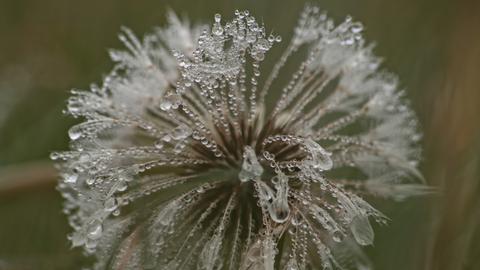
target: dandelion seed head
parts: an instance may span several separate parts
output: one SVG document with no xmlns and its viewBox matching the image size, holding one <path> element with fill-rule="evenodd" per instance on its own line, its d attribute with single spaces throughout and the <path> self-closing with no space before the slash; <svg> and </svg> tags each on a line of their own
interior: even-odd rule
<svg viewBox="0 0 480 270">
<path fill-rule="evenodd" d="M 68 102 L 68 114 L 85 120 L 70 129 L 71 151 L 51 154 L 61 171 L 62 179 L 58 187 L 66 201 L 64 210 L 73 229 L 70 239 L 73 246 L 79 246 L 96 258 L 95 269 L 333 269 L 337 267 L 369 269 L 369 264 L 359 247 L 373 244 L 374 233 L 370 222 L 386 223 L 386 217 L 367 202 L 369 196 L 399 199 L 428 192 L 416 167 L 420 155 L 416 118 L 398 87 L 396 76 L 379 70 L 379 61 L 361 35 L 363 26 L 349 17 L 338 26 L 315 6 L 306 6 L 294 30 L 293 36 L 275 65 L 266 71 L 261 64 L 276 44 L 283 41 L 279 35 L 272 34 L 247 11 L 235 11 L 232 20 L 216 14 L 210 26 L 192 26 L 172 13 L 168 13 L 169 24 L 140 40 L 125 27 L 120 36 L 128 51 L 111 50 L 110 56 L 116 64 L 101 86 L 93 85 L 89 91 L 74 90 Z M 282 73 L 290 58 L 301 51 L 307 56 L 292 75 Z M 289 77 L 287 84 L 279 85 L 278 77 Z"/>
</svg>

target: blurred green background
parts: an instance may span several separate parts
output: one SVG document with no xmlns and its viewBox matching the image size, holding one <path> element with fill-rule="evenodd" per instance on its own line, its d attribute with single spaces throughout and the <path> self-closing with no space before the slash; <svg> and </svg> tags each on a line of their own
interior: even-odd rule
<svg viewBox="0 0 480 270">
<path fill-rule="evenodd" d="M 123 48 L 116 36 L 122 25 L 130 27 L 140 36 L 155 26 L 165 24 L 165 11 L 170 8 L 194 22 L 208 22 L 217 11 L 227 17 L 236 9 L 248 9 L 285 40 L 289 37 L 305 1 L 253 0 L 224 1 L 100 0 L 0 0 L 0 269 L 80 269 L 85 260 L 79 250 L 70 248 L 65 235 L 70 231 L 61 210 L 62 201 L 55 189 L 56 176 L 48 157 L 50 151 L 67 149 L 67 130 L 75 121 L 62 114 L 70 88 L 87 89 L 91 82 L 99 82 L 112 66 L 107 54 L 107 48 Z M 395 270 L 446 269 L 480 269 L 480 0 L 312 0 L 338 21 L 349 14 L 365 24 L 367 40 L 377 42 L 376 53 L 385 59 L 384 67 L 398 75 L 420 119 L 424 135 L 424 158 L 422 169 L 429 184 L 439 189 L 438 195 L 414 199 L 398 204 L 382 202 L 378 207 L 392 219 L 390 225 L 376 228 L 377 234 L 375 245 L 367 250 L 377 269 Z M 281 53 L 278 48 L 271 53 L 270 61 Z"/>
</svg>

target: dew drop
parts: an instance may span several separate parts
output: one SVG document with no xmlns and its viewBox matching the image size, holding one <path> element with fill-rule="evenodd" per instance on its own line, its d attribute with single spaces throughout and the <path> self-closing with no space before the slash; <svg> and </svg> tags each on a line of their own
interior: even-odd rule
<svg viewBox="0 0 480 270">
<path fill-rule="evenodd" d="M 50 155 L 50 159 L 55 160 L 59 159 L 60 158 L 60 154 L 56 152 L 52 152 Z"/>
<path fill-rule="evenodd" d="M 303 220 L 303 219 L 300 213 L 298 212 L 296 212 L 293 216 L 291 220 L 292 225 L 297 226 L 301 224 Z"/>
<path fill-rule="evenodd" d="M 84 235 L 81 234 L 77 232 L 68 237 L 71 242 L 73 247 L 81 246 L 85 244 L 85 239 Z"/>
<path fill-rule="evenodd" d="M 274 183 L 276 189 L 276 193 L 272 201 L 273 202 L 269 202 L 268 209 L 270 215 L 273 221 L 280 223 L 284 223 L 288 218 L 290 214 L 290 209 L 288 203 L 288 193 L 289 189 L 288 182 L 288 177 L 280 171 L 278 171 L 276 176 L 279 180 Z"/>
<path fill-rule="evenodd" d="M 279 223 L 283 223 L 288 219 L 290 210 L 287 202 L 288 201 L 277 198 L 273 200 L 273 201 L 269 206 L 268 210 L 271 217 L 273 221 Z"/>
<path fill-rule="evenodd" d="M 117 207 L 116 201 L 114 197 L 111 197 L 107 199 L 104 203 L 104 207 L 105 211 L 110 212 L 116 209 Z"/>
<path fill-rule="evenodd" d="M 244 149 L 242 168 L 239 174 L 239 178 L 241 182 L 246 182 L 250 180 L 254 180 L 259 179 L 261 175 L 262 175 L 264 170 L 262 166 L 260 164 L 254 151 L 252 147 L 248 146 L 247 145 Z"/>
<path fill-rule="evenodd" d="M 76 140 L 81 137 L 82 133 L 81 132 L 77 126 L 74 126 L 68 130 L 68 134 L 70 139 L 72 140 Z"/>
<path fill-rule="evenodd" d="M 91 239 L 87 238 L 85 243 L 85 247 L 88 249 L 90 249 L 86 251 L 89 252 L 93 253 L 95 248 L 97 247 L 98 243 L 95 239 Z"/>
<path fill-rule="evenodd" d="M 355 40 L 353 36 L 347 36 L 343 38 L 342 37 L 341 44 L 342 45 L 348 46 L 353 45 Z"/>
<path fill-rule="evenodd" d="M 168 226 L 174 217 L 178 207 L 178 202 L 174 201 L 173 201 L 164 208 L 161 214 L 162 218 L 160 221 L 160 223 L 164 226 Z"/>
<path fill-rule="evenodd" d="M 162 141 L 166 142 L 170 142 L 172 138 L 171 136 L 167 134 L 168 135 L 166 135 L 162 137 Z"/>
<path fill-rule="evenodd" d="M 82 163 L 86 162 L 90 159 L 90 155 L 87 153 L 82 153 L 79 157 L 79 162 L 83 162 Z"/>
<path fill-rule="evenodd" d="M 77 181 L 78 177 L 78 175 L 77 174 L 69 173 L 71 174 L 66 174 L 64 177 L 64 181 L 67 183 L 75 183 Z"/>
<path fill-rule="evenodd" d="M 191 128 L 184 124 L 181 124 L 172 131 L 171 136 L 173 139 L 178 140 L 182 140 L 186 138 L 191 135 L 193 131 L 192 130 Z"/>
<path fill-rule="evenodd" d="M 363 25 L 361 23 L 357 22 L 355 24 L 354 22 L 351 26 L 351 31 L 354 33 L 358 33 L 362 31 L 363 29 Z"/>
<path fill-rule="evenodd" d="M 286 268 L 286 270 L 299 270 L 297 260 L 295 258 L 291 258 L 288 262 Z"/>
<path fill-rule="evenodd" d="M 89 185 L 93 185 L 95 181 L 95 179 L 90 177 L 86 179 L 86 184 Z"/>
<path fill-rule="evenodd" d="M 341 231 L 337 230 L 335 230 L 332 234 L 332 238 L 334 241 L 339 243 L 343 241 L 344 237 L 343 233 Z"/>
<path fill-rule="evenodd" d="M 270 44 L 267 40 L 263 38 L 259 38 L 257 42 L 257 47 L 261 50 L 265 51 L 269 49 L 270 48 Z"/>
<path fill-rule="evenodd" d="M 167 111 L 171 109 L 172 107 L 172 102 L 170 100 L 166 99 L 164 99 L 160 104 L 160 109 L 164 111 Z"/>
<path fill-rule="evenodd" d="M 157 140 L 154 144 L 155 148 L 158 149 L 162 149 L 164 146 L 163 141 L 159 140 Z"/>
<path fill-rule="evenodd" d="M 220 23 L 218 23 L 218 22 L 214 24 L 212 28 L 212 33 L 217 36 L 221 36 L 222 35 L 224 31 L 223 28 Z"/>
<path fill-rule="evenodd" d="M 99 239 L 102 235 L 103 230 L 102 225 L 102 223 L 98 220 L 93 220 L 88 226 L 87 231 L 87 235 L 89 239 L 95 240 Z"/>
<path fill-rule="evenodd" d="M 310 165 L 314 168 L 322 170 L 330 170 L 333 166 L 333 162 L 331 158 L 331 153 L 327 151 L 317 143 L 311 139 L 309 138 L 304 141 L 304 144 L 307 149 L 311 154 L 312 158 L 310 161 Z"/>
<path fill-rule="evenodd" d="M 354 237 L 358 244 L 363 245 L 370 245 L 373 243 L 374 237 L 374 233 L 372 228 L 368 219 L 368 217 L 361 215 L 356 215 L 358 216 L 354 217 L 350 225 L 350 228 Z"/>
<path fill-rule="evenodd" d="M 117 184 L 117 188 L 116 186 L 117 191 L 120 191 L 121 192 L 126 190 L 127 189 L 127 185 L 126 181 L 122 180 L 118 180 L 120 181 Z"/>
<path fill-rule="evenodd" d="M 68 111 L 73 114 L 78 113 L 82 107 L 82 105 L 77 102 L 69 102 L 67 106 Z"/>
</svg>

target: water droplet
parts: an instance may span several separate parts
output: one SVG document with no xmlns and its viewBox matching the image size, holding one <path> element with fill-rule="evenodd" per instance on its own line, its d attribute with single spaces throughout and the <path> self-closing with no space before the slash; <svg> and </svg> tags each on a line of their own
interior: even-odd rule
<svg viewBox="0 0 480 270">
<path fill-rule="evenodd" d="M 174 129 L 171 134 L 171 137 L 176 140 L 182 140 L 186 138 L 191 135 L 193 131 L 191 128 L 184 124 L 181 124 Z"/>
<path fill-rule="evenodd" d="M 259 38 L 257 42 L 257 45 L 258 49 L 266 51 L 267 50 L 270 48 L 270 44 L 267 40 L 263 38 Z"/>
<path fill-rule="evenodd" d="M 87 228 L 87 235 L 89 239 L 95 240 L 99 239 L 102 235 L 103 230 L 101 221 L 97 220 L 91 221 Z"/>
<path fill-rule="evenodd" d="M 72 173 L 64 175 L 64 181 L 67 183 L 74 183 L 76 182 L 78 178 L 78 174 L 75 174 Z"/>
<path fill-rule="evenodd" d="M 374 237 L 374 233 L 372 228 L 368 219 L 368 217 L 362 215 L 358 215 L 353 218 L 353 219 L 350 225 L 350 228 L 354 237 L 358 244 L 363 245 L 370 245 L 373 243 Z"/>
<path fill-rule="evenodd" d="M 354 44 L 355 41 L 354 36 L 349 36 L 351 35 L 347 36 L 346 36 L 342 38 L 341 43 L 343 45 L 349 46 Z"/>
<path fill-rule="evenodd" d="M 291 220 L 292 225 L 297 226 L 301 224 L 303 220 L 303 219 L 302 215 L 298 212 L 296 212 L 293 216 Z"/>
<path fill-rule="evenodd" d="M 111 197 L 107 199 L 104 203 L 104 207 L 105 211 L 111 212 L 112 211 L 116 209 L 117 207 L 116 201 L 114 197 Z"/>
<path fill-rule="evenodd" d="M 72 242 L 72 246 L 75 247 L 81 246 L 85 244 L 85 239 L 84 235 L 77 232 L 73 234 L 68 237 L 71 242 Z"/>
<path fill-rule="evenodd" d="M 299 270 L 297 260 L 295 258 L 291 258 L 288 262 L 286 268 L 286 270 Z"/>
<path fill-rule="evenodd" d="M 283 223 L 288 219 L 290 208 L 289 210 L 288 204 L 286 200 L 274 199 L 272 203 L 268 209 L 272 220 L 278 223 Z"/>
<path fill-rule="evenodd" d="M 95 180 L 94 178 L 90 177 L 88 178 L 87 178 L 85 182 L 86 182 L 87 185 L 91 185 L 94 184 Z"/>
<path fill-rule="evenodd" d="M 126 190 L 127 189 L 127 185 L 126 181 L 122 180 L 119 180 L 117 184 L 117 188 L 116 186 L 117 191 L 120 191 L 121 192 Z"/>
<path fill-rule="evenodd" d="M 336 242 L 342 242 L 344 238 L 344 234 L 339 230 L 335 230 L 332 234 L 332 239 Z"/>
<path fill-rule="evenodd" d="M 223 34 L 223 28 L 220 23 L 215 23 L 212 28 L 212 33 L 217 36 L 219 36 Z"/>
<path fill-rule="evenodd" d="M 97 239 L 91 239 L 87 238 L 85 243 L 85 247 L 88 249 L 87 252 L 93 253 L 95 248 L 97 247 L 98 243 L 96 240 Z"/>
<path fill-rule="evenodd" d="M 358 33 L 362 31 L 363 29 L 363 25 L 361 23 L 357 22 L 355 23 L 353 23 L 351 27 L 351 31 L 354 33 Z"/>
<path fill-rule="evenodd" d="M 160 109 L 164 111 L 167 111 L 171 109 L 172 107 L 172 102 L 170 100 L 166 99 L 164 99 L 160 104 Z"/>
<path fill-rule="evenodd" d="M 256 35 L 252 34 L 254 33 L 249 33 L 248 35 L 247 33 L 246 41 L 250 43 L 254 43 L 256 40 Z"/>
<path fill-rule="evenodd" d="M 160 149 L 161 149 L 165 146 L 164 145 L 162 140 L 157 140 L 154 144 L 155 148 Z"/>
<path fill-rule="evenodd" d="M 288 218 L 290 213 L 290 209 L 288 203 L 288 194 L 289 190 L 288 181 L 288 177 L 280 171 L 277 172 L 278 181 L 274 182 L 276 193 L 272 201 L 269 203 L 268 208 L 269 213 L 273 221 L 278 222 L 276 223 L 281 223 L 285 222 Z"/>
<path fill-rule="evenodd" d="M 60 155 L 60 154 L 56 152 L 52 152 L 50 155 L 50 159 L 55 160 L 59 159 Z"/>
<path fill-rule="evenodd" d="M 75 126 L 71 127 L 68 131 L 68 134 L 71 140 L 76 140 L 81 137 L 82 134 L 78 127 L 79 126 Z"/>
<path fill-rule="evenodd" d="M 168 135 L 164 135 L 162 138 L 162 141 L 166 142 L 170 142 L 172 138 L 171 137 L 171 136 L 167 134 Z"/>
<path fill-rule="evenodd" d="M 252 58 L 253 58 L 258 61 L 263 61 L 265 57 L 265 54 L 261 51 L 255 51 L 257 52 L 252 52 L 252 55 L 251 53 Z"/>
<path fill-rule="evenodd" d="M 165 226 L 169 225 L 170 223 L 174 217 L 179 205 L 177 201 L 172 201 L 174 202 L 169 203 L 163 210 L 161 214 L 162 218 L 160 221 L 161 224 Z"/>
<path fill-rule="evenodd" d="M 182 152 L 186 145 L 183 143 L 177 143 L 175 146 L 173 151 L 178 154 Z"/>
<path fill-rule="evenodd" d="M 304 140 L 304 144 L 308 152 L 310 152 L 312 158 L 309 162 L 309 163 L 313 168 L 323 170 L 330 170 L 333 166 L 333 162 L 330 156 L 332 155 L 331 153 L 327 151 L 317 143 L 311 139 L 309 138 Z"/>
<path fill-rule="evenodd" d="M 87 153 L 82 153 L 79 157 L 79 162 L 86 162 L 90 159 L 90 155 Z"/>
<path fill-rule="evenodd" d="M 252 147 L 248 146 L 247 145 L 244 149 L 242 168 L 239 174 L 239 178 L 242 182 L 246 182 L 250 180 L 254 180 L 259 179 L 263 173 L 263 168 L 258 161 L 257 157 Z"/>
</svg>

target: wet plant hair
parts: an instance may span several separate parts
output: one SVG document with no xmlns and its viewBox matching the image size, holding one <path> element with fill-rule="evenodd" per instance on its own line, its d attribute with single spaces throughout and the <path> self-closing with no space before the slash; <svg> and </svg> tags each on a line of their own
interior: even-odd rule
<svg viewBox="0 0 480 270">
<path fill-rule="evenodd" d="M 211 26 L 194 26 L 170 13 L 168 26 L 157 29 L 140 40 L 125 28 L 120 36 L 128 51 L 111 50 L 111 57 L 116 64 L 101 86 L 92 85 L 90 91 L 74 90 L 68 102 L 68 113 L 85 121 L 70 128 L 71 151 L 52 153 L 52 159 L 57 160 L 62 177 L 58 187 L 66 201 L 64 210 L 73 229 L 70 236 L 73 246 L 82 246 L 87 254 L 96 257 L 95 269 L 370 269 L 370 264 L 359 246 L 373 244 L 374 234 L 370 221 L 385 223 L 387 218 L 366 201 L 370 196 L 399 200 L 428 191 L 417 168 L 420 152 L 416 117 L 397 86 L 397 77 L 379 69 L 380 60 L 372 54 L 372 46 L 366 44 L 361 34 L 363 26 L 349 17 L 338 26 L 315 6 L 306 6 L 283 53 L 272 68 L 262 68 L 261 64 L 271 48 L 281 41 L 280 36 L 272 34 L 247 11 L 236 11 L 232 19 L 226 21 L 217 13 Z M 299 55 L 306 57 L 290 75 L 281 69 Z"/>
</svg>

